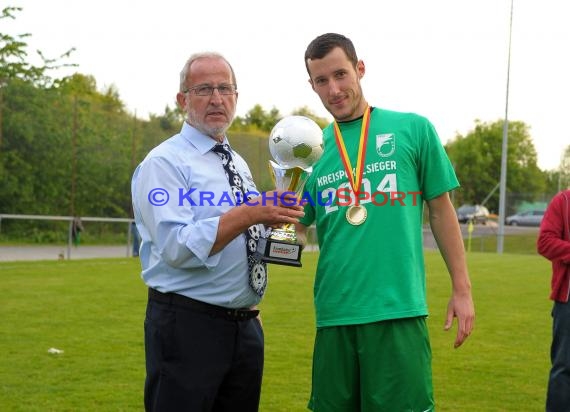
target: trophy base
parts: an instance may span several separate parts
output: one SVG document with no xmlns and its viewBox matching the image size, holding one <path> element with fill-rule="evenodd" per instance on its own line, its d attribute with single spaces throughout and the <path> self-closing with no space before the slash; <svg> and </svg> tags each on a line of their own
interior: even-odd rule
<svg viewBox="0 0 570 412">
<path fill-rule="evenodd" d="M 268 263 L 292 266 L 297 267 L 301 267 L 302 265 L 300 261 L 302 248 L 300 244 L 293 243 L 274 240 L 270 238 L 266 239 L 263 238 L 259 240 L 257 253 L 259 254 L 262 261 Z"/>
</svg>

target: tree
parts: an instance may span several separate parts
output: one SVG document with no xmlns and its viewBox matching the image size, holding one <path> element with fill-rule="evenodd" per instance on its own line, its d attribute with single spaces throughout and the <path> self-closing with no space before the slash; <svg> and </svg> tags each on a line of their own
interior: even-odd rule
<svg viewBox="0 0 570 412">
<path fill-rule="evenodd" d="M 491 193 L 499 183 L 501 162 L 503 120 L 498 120 L 492 123 L 484 123 L 476 121 L 475 129 L 464 136 L 459 134 L 450 142 L 445 147 L 452 162 L 461 185 L 456 194 L 456 203 L 482 203 Z M 529 128 L 525 123 L 518 121 L 511 121 L 508 125 L 507 182 L 507 194 L 511 196 L 511 203 L 536 200 L 536 197 L 544 193 L 546 186 L 546 175 L 537 167 L 537 155 L 529 132 Z M 498 210 L 498 192 L 489 198 L 486 206 L 491 210 Z M 510 204 L 510 211 L 516 205 Z"/>
<path fill-rule="evenodd" d="M 61 204 L 66 204 L 68 184 L 63 184 L 61 178 L 68 175 L 68 166 L 70 162 L 67 149 L 69 140 L 68 129 L 70 106 L 63 101 L 56 89 L 41 89 L 26 81 L 13 78 L 4 89 L 4 108 L 5 114 L 3 126 L 6 136 L 1 154 L 3 175 L 0 190 L 0 200 L 1 210 L 6 213 L 20 213 L 31 212 L 41 214 L 47 214 L 55 211 L 50 209 L 53 198 Z"/>
<path fill-rule="evenodd" d="M 330 121 L 325 118 L 319 117 L 314 114 L 307 106 L 304 106 L 297 109 L 292 112 L 293 115 L 298 115 L 307 117 L 311 119 L 317 123 L 321 128 L 322 129 L 327 126 L 330 122 Z"/>
<path fill-rule="evenodd" d="M 39 66 L 33 65 L 26 60 L 28 54 L 26 50 L 27 46 L 25 39 L 31 35 L 28 33 L 16 35 L 15 37 L 4 33 L 0 33 L 0 150 L 3 142 L 2 111 L 3 113 L 3 91 L 9 81 L 16 78 L 32 82 L 36 85 L 46 87 L 52 85 L 52 79 L 47 75 L 48 71 L 62 67 L 76 66 L 75 64 L 61 63 L 61 59 L 69 57 L 75 48 L 70 49 L 57 58 L 54 59 L 46 58 L 42 52 L 38 50 L 37 52 L 43 63 Z M 15 20 L 15 12 L 21 11 L 22 7 L 5 7 L 0 16 L 0 20 L 9 18 Z"/>
<path fill-rule="evenodd" d="M 251 131 L 256 130 L 266 132 L 270 132 L 275 124 L 281 119 L 280 111 L 273 107 L 269 112 L 266 112 L 261 105 L 257 104 L 246 113 L 245 118 L 236 117 L 236 121 L 242 126 L 242 130 L 247 130 Z"/>
<path fill-rule="evenodd" d="M 568 145 L 564 151 L 559 167 L 558 184 L 558 191 L 562 190 L 566 188 L 570 188 L 570 145 Z"/>
</svg>

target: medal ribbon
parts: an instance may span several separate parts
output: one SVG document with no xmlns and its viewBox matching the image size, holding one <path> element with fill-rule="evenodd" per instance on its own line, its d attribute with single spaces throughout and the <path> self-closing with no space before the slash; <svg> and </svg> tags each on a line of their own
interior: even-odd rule
<svg viewBox="0 0 570 412">
<path fill-rule="evenodd" d="M 334 123 L 334 130 L 335 140 L 340 153 L 341 159 L 348 177 L 352 189 L 355 195 L 355 205 L 358 206 L 359 202 L 358 192 L 361 185 L 363 174 L 363 166 L 366 153 L 370 115 L 370 107 L 368 106 L 364 112 L 361 130 L 356 168 L 356 176 L 353 172 L 352 165 L 345 146 L 340 129 L 336 120 Z"/>
</svg>

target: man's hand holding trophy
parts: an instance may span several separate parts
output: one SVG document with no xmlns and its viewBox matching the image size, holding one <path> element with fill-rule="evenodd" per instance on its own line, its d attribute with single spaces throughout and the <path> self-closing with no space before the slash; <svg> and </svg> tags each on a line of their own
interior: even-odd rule
<svg viewBox="0 0 570 412">
<path fill-rule="evenodd" d="M 273 128 L 269 137 L 269 149 L 274 161 L 269 161 L 270 172 L 277 190 L 295 193 L 298 201 L 302 200 L 303 190 L 306 182 L 312 171 L 312 167 L 323 153 L 323 141 L 321 128 L 312 120 L 304 116 L 292 115 L 281 119 Z M 298 243 L 294 225 L 288 224 L 278 228 L 271 228 L 268 236 L 259 240 L 258 252 L 264 262 L 300 267 L 302 245 Z"/>
</svg>

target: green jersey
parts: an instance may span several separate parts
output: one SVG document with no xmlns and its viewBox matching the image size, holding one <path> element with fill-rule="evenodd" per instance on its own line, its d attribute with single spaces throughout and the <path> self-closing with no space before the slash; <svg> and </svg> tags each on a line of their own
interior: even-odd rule
<svg viewBox="0 0 570 412">
<path fill-rule="evenodd" d="M 455 173 L 433 126 L 426 118 L 410 113 L 401 113 L 375 108 L 371 111 L 366 152 L 362 168 L 363 174 L 358 197 L 362 206 L 366 208 L 366 220 L 360 225 L 349 224 L 346 213 L 350 206 L 355 204 L 355 198 L 335 140 L 333 123 L 323 130 L 325 150 L 305 185 L 305 215 L 300 221 L 307 226 L 315 222 L 320 252 L 314 288 L 317 327 L 368 323 L 383 320 L 427 315 L 422 223 L 423 201 L 432 199 L 459 186 Z M 339 127 L 354 174 L 356 169 L 362 119 L 341 123 Z"/>
</svg>

